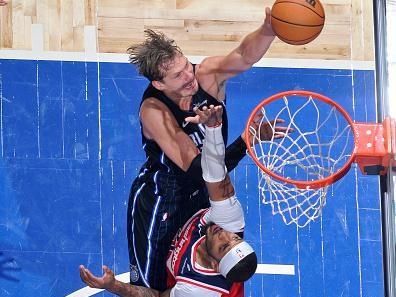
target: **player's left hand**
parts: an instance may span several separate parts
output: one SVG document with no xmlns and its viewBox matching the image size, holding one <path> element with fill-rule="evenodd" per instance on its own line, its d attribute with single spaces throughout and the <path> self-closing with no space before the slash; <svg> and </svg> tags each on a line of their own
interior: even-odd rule
<svg viewBox="0 0 396 297">
<path fill-rule="evenodd" d="M 265 12 L 265 18 L 263 26 L 264 28 L 264 34 L 271 37 L 275 38 L 276 35 L 275 34 L 272 28 L 271 21 L 271 9 L 268 7 L 266 7 Z"/>
<path fill-rule="evenodd" d="M 200 124 L 198 123 L 204 124 L 209 127 L 219 126 L 222 122 L 222 117 L 223 109 L 221 105 L 218 106 L 210 105 L 209 108 L 205 106 L 201 109 L 197 108 L 194 108 L 194 112 L 196 113 L 196 116 L 192 117 L 188 117 L 184 120 L 187 122 L 195 123 L 196 124 Z"/>
<path fill-rule="evenodd" d="M 80 272 L 80 276 L 82 281 L 92 288 L 105 289 L 111 289 L 115 282 L 115 279 L 114 272 L 109 268 L 105 265 L 104 264 L 102 268 L 104 272 L 104 273 L 102 277 L 98 277 L 91 273 L 89 269 L 85 268 L 82 264 L 79 268 Z"/>
<path fill-rule="evenodd" d="M 0 0 L 0 6 L 4 6 L 8 4 L 9 0 Z"/>
<path fill-rule="evenodd" d="M 282 124 L 286 122 L 282 119 L 278 119 L 267 122 L 263 122 L 262 120 L 263 114 L 259 113 L 255 118 L 249 127 L 250 133 L 255 135 L 254 141 L 268 141 L 274 139 L 284 138 L 287 134 L 293 132 L 293 128 L 284 125 Z M 253 142 L 253 137 L 249 137 L 251 147 L 254 143 Z M 245 131 L 242 135 L 243 140 L 246 142 L 245 135 Z"/>
</svg>

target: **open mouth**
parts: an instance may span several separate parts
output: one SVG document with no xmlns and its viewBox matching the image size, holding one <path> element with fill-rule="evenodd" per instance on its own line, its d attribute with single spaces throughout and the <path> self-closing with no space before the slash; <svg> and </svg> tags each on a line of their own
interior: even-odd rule
<svg viewBox="0 0 396 297">
<path fill-rule="evenodd" d="M 184 88 L 189 90 L 193 88 L 195 84 L 195 79 L 192 80 L 192 81 L 184 86 Z"/>
</svg>

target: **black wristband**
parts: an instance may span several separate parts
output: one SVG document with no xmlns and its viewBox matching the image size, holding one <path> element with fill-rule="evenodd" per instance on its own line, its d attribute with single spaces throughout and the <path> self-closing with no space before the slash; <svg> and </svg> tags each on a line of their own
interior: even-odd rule
<svg viewBox="0 0 396 297">
<path fill-rule="evenodd" d="M 247 146 L 240 135 L 235 141 L 226 148 L 225 155 L 225 162 L 228 172 L 232 171 L 238 164 L 243 158 L 246 154 Z M 186 173 L 193 182 L 198 185 L 204 183 L 202 175 L 201 158 L 201 154 L 198 154 L 191 162 L 189 167 L 186 172 Z"/>
<path fill-rule="evenodd" d="M 204 181 L 202 175 L 201 158 L 201 154 L 198 154 L 191 162 L 190 166 L 189 167 L 186 172 L 186 173 L 193 182 L 195 184 L 200 185 L 204 183 Z"/>
<path fill-rule="evenodd" d="M 238 164 L 243 158 L 246 154 L 246 150 L 247 150 L 246 144 L 240 135 L 235 141 L 226 148 L 225 157 L 225 163 L 228 171 L 232 171 Z"/>
</svg>

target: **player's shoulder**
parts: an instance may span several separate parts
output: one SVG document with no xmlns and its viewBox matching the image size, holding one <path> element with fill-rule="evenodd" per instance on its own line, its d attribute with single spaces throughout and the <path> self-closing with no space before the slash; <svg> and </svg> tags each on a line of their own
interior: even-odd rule
<svg viewBox="0 0 396 297">
<path fill-rule="evenodd" d="M 166 104 L 162 102 L 158 99 L 154 97 L 150 97 L 145 99 L 140 107 L 139 115 L 141 119 L 142 120 L 147 119 L 154 118 L 157 120 L 161 120 L 159 119 L 164 118 L 173 117 L 172 113 Z"/>
<path fill-rule="evenodd" d="M 223 56 L 211 56 L 213 57 L 208 57 L 203 60 L 199 66 L 196 71 L 196 76 L 199 83 L 203 90 L 204 90 L 213 97 L 220 101 L 224 100 L 224 95 L 221 91 L 223 90 L 223 85 L 224 81 L 221 79 L 219 79 L 221 72 L 221 68 L 222 62 L 224 58 Z"/>
<path fill-rule="evenodd" d="M 209 56 L 211 57 L 207 57 L 202 60 L 201 63 L 196 66 L 196 71 L 197 75 L 206 75 L 213 74 L 219 67 L 224 58 L 223 56 Z"/>
<path fill-rule="evenodd" d="M 157 98 L 153 97 L 147 97 L 142 103 L 140 107 L 140 112 L 155 112 L 160 110 L 163 111 L 169 111 L 169 108 L 166 106 L 167 105 Z"/>
</svg>

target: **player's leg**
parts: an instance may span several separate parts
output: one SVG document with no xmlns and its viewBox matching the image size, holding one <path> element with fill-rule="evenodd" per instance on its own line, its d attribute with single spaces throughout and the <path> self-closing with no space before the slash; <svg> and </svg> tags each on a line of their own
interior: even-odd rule
<svg viewBox="0 0 396 297">
<path fill-rule="evenodd" d="M 209 206 L 207 192 L 188 187 L 164 175 L 157 173 L 155 183 L 146 180 L 143 182 L 136 180 L 131 189 L 128 207 L 127 221 L 128 244 L 130 260 L 130 278 L 132 284 L 154 288 L 161 291 L 166 288 L 166 260 L 169 249 L 173 239 L 179 228 L 194 214 L 199 210 Z"/>
<path fill-rule="evenodd" d="M 134 285 L 147 287 L 162 291 L 166 289 L 166 258 L 172 237 L 168 232 L 166 222 L 162 221 L 162 210 L 161 199 L 154 199 L 155 196 L 154 191 L 150 186 L 144 183 L 141 186 L 136 183 L 132 187 L 128 206 L 127 221 L 127 228 L 128 244 L 130 264 L 130 283 Z"/>
</svg>

